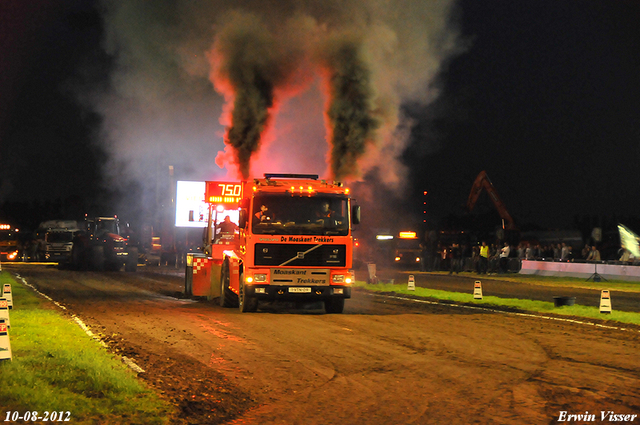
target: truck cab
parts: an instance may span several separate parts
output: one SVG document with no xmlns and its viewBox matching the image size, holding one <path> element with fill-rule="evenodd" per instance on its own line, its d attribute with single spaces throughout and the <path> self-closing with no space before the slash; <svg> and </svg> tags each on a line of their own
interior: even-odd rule
<svg viewBox="0 0 640 425">
<path fill-rule="evenodd" d="M 3 223 L 0 226 L 0 261 L 16 261 L 20 260 L 20 252 L 21 248 L 19 240 L 19 230 L 9 224 Z"/>
<path fill-rule="evenodd" d="M 395 245 L 394 258 L 394 263 L 398 268 L 413 269 L 420 268 L 421 256 L 421 247 L 420 240 L 415 231 L 400 231 Z"/>
<path fill-rule="evenodd" d="M 84 228 L 76 233 L 74 237 L 71 258 L 71 266 L 77 269 L 110 270 L 118 271 L 124 266 L 126 271 L 133 272 L 137 271 L 138 255 L 138 249 L 134 242 L 121 234 L 122 230 L 117 216 L 101 216 L 93 218 L 85 217 Z"/>
<path fill-rule="evenodd" d="M 228 240 L 228 245 L 214 244 L 210 246 L 212 260 L 220 265 L 220 280 L 213 283 L 215 295 L 219 296 L 221 305 L 227 307 L 238 306 L 241 311 L 256 311 L 259 301 L 323 302 L 327 313 L 342 313 L 345 300 L 351 297 L 353 240 L 352 225 L 360 222 L 360 206 L 353 205 L 349 190 L 340 183 L 317 179 L 318 175 L 286 174 L 265 174 L 264 178 L 239 183 L 241 189 L 236 191 L 239 214 L 239 231 L 236 238 Z M 205 195 L 205 200 L 214 200 L 223 198 Z"/>
<path fill-rule="evenodd" d="M 76 228 L 53 228 L 47 230 L 44 236 L 45 247 L 44 256 L 44 261 L 64 262 L 68 261 L 71 255 L 74 235 L 80 230 Z"/>
</svg>

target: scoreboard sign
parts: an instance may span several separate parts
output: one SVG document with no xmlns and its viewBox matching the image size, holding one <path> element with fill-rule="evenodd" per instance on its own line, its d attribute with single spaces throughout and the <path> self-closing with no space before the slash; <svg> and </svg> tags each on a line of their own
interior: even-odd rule
<svg viewBox="0 0 640 425">
<path fill-rule="evenodd" d="M 221 205 L 228 209 L 233 209 L 238 208 L 239 203 L 242 198 L 242 183 L 236 182 L 206 181 L 205 202 L 216 205 Z"/>
</svg>

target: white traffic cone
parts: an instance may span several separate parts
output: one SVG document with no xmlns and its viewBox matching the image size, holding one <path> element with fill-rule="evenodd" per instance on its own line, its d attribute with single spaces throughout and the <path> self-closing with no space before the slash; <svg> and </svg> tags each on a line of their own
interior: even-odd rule
<svg viewBox="0 0 640 425">
<path fill-rule="evenodd" d="M 410 290 L 415 291 L 415 282 L 414 275 L 409 275 L 408 282 L 408 288 L 406 289 Z"/>
<path fill-rule="evenodd" d="M 610 294 L 609 290 L 602 290 L 601 292 L 600 309 L 600 313 L 611 313 L 612 311 L 611 303 Z"/>
<path fill-rule="evenodd" d="M 481 281 L 476 281 L 475 280 L 473 296 L 474 294 L 474 299 L 483 299 Z"/>
<path fill-rule="evenodd" d="M 8 327 L 4 319 L 0 319 L 0 360 L 12 360 L 12 355 L 8 331 Z"/>
<path fill-rule="evenodd" d="M 0 320 L 5 320 L 6 325 L 10 328 L 10 323 L 9 314 L 8 303 L 6 299 L 2 298 L 0 298 Z"/>
<path fill-rule="evenodd" d="M 2 298 L 6 299 L 8 303 L 8 308 L 11 309 L 13 308 L 13 304 L 11 286 L 9 283 L 7 283 L 3 285 Z"/>
</svg>

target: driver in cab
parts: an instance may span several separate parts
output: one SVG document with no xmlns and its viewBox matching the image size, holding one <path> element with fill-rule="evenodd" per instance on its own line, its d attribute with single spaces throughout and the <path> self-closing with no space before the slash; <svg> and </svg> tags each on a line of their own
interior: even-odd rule
<svg viewBox="0 0 640 425">
<path fill-rule="evenodd" d="M 328 219 L 336 220 L 336 224 L 341 224 L 341 217 L 338 217 L 334 211 L 330 209 L 329 201 L 323 201 L 320 208 L 316 213 L 317 220 L 316 221 L 317 223 L 321 223 Z"/>
<path fill-rule="evenodd" d="M 267 223 L 271 220 L 271 216 L 268 212 L 268 208 L 266 205 L 262 204 L 259 211 L 254 214 L 253 221 L 253 225 L 259 224 L 262 223 Z"/>
<path fill-rule="evenodd" d="M 320 210 L 316 211 L 316 216 L 319 220 L 317 221 L 321 221 L 322 219 L 329 218 L 333 218 L 334 216 L 334 212 L 330 208 L 329 202 L 327 201 L 323 201 L 321 205 Z"/>
</svg>

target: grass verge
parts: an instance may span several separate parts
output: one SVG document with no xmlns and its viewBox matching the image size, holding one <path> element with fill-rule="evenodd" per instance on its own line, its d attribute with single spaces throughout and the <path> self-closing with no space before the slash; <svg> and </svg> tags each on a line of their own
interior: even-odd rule
<svg viewBox="0 0 640 425">
<path fill-rule="evenodd" d="M 0 373 L 2 380 L 0 387 L 0 397 L 1 403 L 0 420 L 6 419 L 6 412 L 17 411 L 21 416 L 28 412 L 38 411 L 40 417 L 46 412 L 70 412 L 70 422 L 76 424 L 108 423 L 113 424 L 166 424 L 174 409 L 141 383 L 130 369 L 82 331 L 77 325 L 50 307 L 48 303 L 14 280 L 5 272 L 0 272 L 0 284 L 11 283 L 14 307 L 10 312 L 11 326 L 9 333 L 13 360 L 0 361 Z"/>
<path fill-rule="evenodd" d="M 619 292 L 640 292 L 640 282 L 620 280 L 611 280 L 596 282 L 584 278 L 543 276 L 514 274 L 505 274 L 503 275 L 495 275 L 488 277 L 489 279 L 493 278 L 505 281 L 510 281 L 535 285 L 559 287 L 568 287 L 599 290 L 606 289 Z M 479 278 L 487 279 L 486 275 L 475 275 Z"/>
<path fill-rule="evenodd" d="M 473 298 L 473 294 L 467 293 L 451 292 L 418 287 L 413 291 L 409 291 L 406 284 L 368 284 L 364 282 L 356 282 L 355 286 L 376 292 L 391 292 L 423 298 L 482 306 L 494 306 L 511 308 L 523 311 L 585 318 L 640 325 L 640 313 L 613 311 L 609 314 L 601 314 L 598 307 L 583 306 L 579 305 L 556 307 L 553 302 L 527 300 L 486 296 L 479 300 Z"/>
<path fill-rule="evenodd" d="M 540 276 L 541 275 L 525 275 L 517 273 L 495 274 L 482 274 L 464 272 L 461 276 L 486 280 L 495 280 L 545 286 L 558 287 L 567 287 L 598 290 L 607 289 L 612 291 L 631 292 L 640 293 L 640 282 L 635 281 L 615 280 L 611 280 L 596 282 L 584 278 L 570 277 Z M 442 272 L 430 272 L 427 274 L 449 275 L 447 270 Z M 407 275 L 418 273 L 408 271 L 402 273 Z"/>
</svg>

